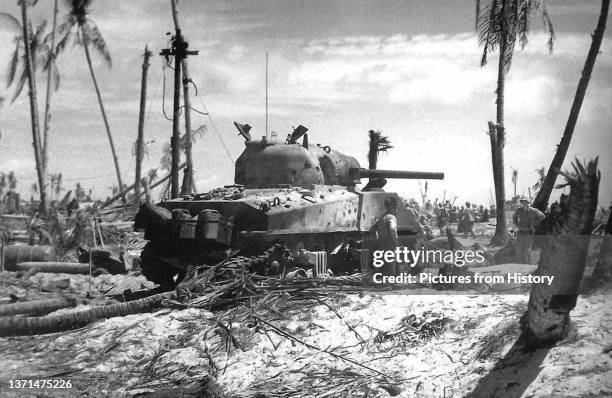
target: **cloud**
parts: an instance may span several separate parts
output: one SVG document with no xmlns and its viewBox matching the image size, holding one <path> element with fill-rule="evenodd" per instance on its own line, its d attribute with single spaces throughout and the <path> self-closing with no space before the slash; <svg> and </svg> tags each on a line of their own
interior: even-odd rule
<svg viewBox="0 0 612 398">
<path fill-rule="evenodd" d="M 17 173 L 19 173 L 25 170 L 30 171 L 34 168 L 34 163 L 32 160 L 20 158 L 13 158 L 0 163 L 0 168 L 3 172 L 14 171 Z"/>
</svg>

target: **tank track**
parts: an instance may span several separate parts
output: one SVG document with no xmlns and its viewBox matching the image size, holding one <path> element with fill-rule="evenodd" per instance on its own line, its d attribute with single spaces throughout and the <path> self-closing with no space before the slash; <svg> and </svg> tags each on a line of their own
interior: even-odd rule
<svg viewBox="0 0 612 398">
<path fill-rule="evenodd" d="M 158 284 L 165 290 L 169 290 L 174 289 L 182 280 L 186 282 L 194 277 L 194 271 L 202 267 L 189 267 L 183 270 L 178 259 L 168 256 L 163 256 L 163 251 L 150 243 L 146 245 L 141 254 L 141 264 L 142 274 L 151 281 Z M 261 254 L 249 256 L 241 256 L 235 255 L 228 259 L 219 261 L 215 261 L 209 266 L 218 268 L 215 276 L 229 278 L 238 270 L 243 269 L 248 272 L 264 274 L 268 273 L 268 265 L 278 252 L 277 247 L 273 246 Z"/>
</svg>

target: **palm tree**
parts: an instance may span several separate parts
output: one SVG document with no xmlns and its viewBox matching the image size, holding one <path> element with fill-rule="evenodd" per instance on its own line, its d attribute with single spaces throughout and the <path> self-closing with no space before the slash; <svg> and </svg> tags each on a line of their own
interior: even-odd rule
<svg viewBox="0 0 612 398">
<path fill-rule="evenodd" d="M 377 169 L 378 154 L 381 153 L 386 152 L 394 147 L 390 143 L 389 137 L 385 136 L 382 136 L 382 132 L 379 130 L 375 131 L 373 130 L 369 130 L 369 139 L 368 162 L 368 169 Z"/>
<path fill-rule="evenodd" d="M 40 24 L 34 34 L 28 15 L 28 7 L 34 6 L 38 0 L 18 0 L 21 10 L 21 22 L 12 15 L 5 13 L 0 13 L 0 17 L 22 32 L 21 36 L 16 36 L 15 41 L 16 45 L 9 66 L 9 72 L 7 78 L 7 85 L 11 86 L 15 79 L 19 66 L 22 65 L 22 71 L 18 80 L 13 99 L 13 103 L 21 92 L 26 82 L 28 82 L 33 144 L 38 181 L 40 188 L 40 211 L 43 215 L 47 213 L 46 182 L 46 170 L 41 146 L 36 84 L 35 79 L 36 65 L 40 62 L 38 55 L 42 55 L 36 50 L 43 44 L 41 39 L 46 23 Z"/>
<path fill-rule="evenodd" d="M 552 23 L 542 0 L 489 0 L 482 8 L 480 0 L 476 0 L 477 22 L 479 32 L 479 45 L 483 46 L 483 52 L 481 60 L 481 67 L 486 65 L 489 52 L 499 50 L 498 74 L 496 96 L 497 94 L 497 106 L 496 123 L 489 122 L 489 132 L 491 144 L 493 173 L 497 208 L 497 222 L 495 234 L 490 243 L 496 245 L 504 244 L 509 238 L 505 213 L 505 184 L 503 150 L 505 143 L 504 110 L 505 76 L 510 68 L 517 40 L 523 49 L 527 43 L 531 19 L 536 14 L 541 14 L 545 26 L 549 34 L 549 51 L 552 51 L 554 35 Z"/>
<path fill-rule="evenodd" d="M 512 169 L 512 180 L 514 191 L 513 200 L 516 200 L 517 194 L 516 185 L 517 187 L 518 174 L 518 170 L 513 168 Z"/>
<path fill-rule="evenodd" d="M 10 102 L 13 104 L 22 92 L 27 82 L 27 71 L 25 67 L 26 63 L 22 24 L 11 14 L 4 13 L 0 13 L 0 19 L 9 22 L 15 30 L 19 32 L 15 36 L 13 40 L 15 47 L 9 61 L 7 72 L 6 86 L 9 87 L 15 85 L 14 91 Z M 43 71 L 47 71 L 51 73 L 51 79 L 57 91 L 59 84 L 59 71 L 55 68 L 47 69 L 47 63 L 49 50 L 49 46 L 43 36 L 46 25 L 46 21 L 42 21 L 37 27 L 34 32 L 30 23 L 30 51 L 32 55 L 34 72 L 36 73 L 39 65 L 43 65 Z"/>
<path fill-rule="evenodd" d="M 575 306 L 585 266 L 593 220 L 597 207 L 598 188 L 601 176 L 597 166 L 598 158 L 584 165 L 577 160 L 573 166 L 573 172 L 564 174 L 570 187 L 568 206 L 564 208 L 558 222 L 552 228 L 552 233 L 543 246 L 540 260 L 536 274 L 554 276 L 552 284 L 534 284 L 529 301 L 525 325 L 525 334 L 528 342 L 533 348 L 554 343 L 566 337 L 569 329 L 570 321 L 569 313 Z"/>
<path fill-rule="evenodd" d="M 59 74 L 55 62 L 55 36 L 57 23 L 58 5 L 58 0 L 54 0 L 53 23 L 50 34 L 45 38 L 45 42 L 49 43 L 47 61 L 46 59 L 45 68 L 47 71 L 47 83 L 45 103 L 44 123 L 42 145 L 42 154 L 44 170 L 46 175 L 48 168 L 48 135 L 50 127 L 50 122 L 51 116 L 50 112 L 51 108 L 51 93 L 52 95 L 51 85 L 54 78 L 56 82 L 55 86 L 55 90 L 57 90 L 59 83 Z"/>
<path fill-rule="evenodd" d="M 610 0 L 602 0 L 600 13 L 597 25 L 594 33 L 592 36 L 592 41 L 578 85 L 564 132 L 541 188 L 534 202 L 534 206 L 542 211 L 546 208 L 557 177 L 562 166 L 567 153 L 589 82 L 600 47 L 603 39 L 608 13 Z"/>
<path fill-rule="evenodd" d="M 58 27 L 58 33 L 62 36 L 57 45 L 55 51 L 55 55 L 63 51 L 69 41 L 71 41 L 73 34 L 77 34 L 75 43 L 81 45 L 84 50 L 87 63 L 95 89 L 100 109 L 105 126 L 112 154 L 117 177 L 118 185 L 122 191 L 124 187 L 121 176 L 117 155 L 98 84 L 91 61 L 90 46 L 101 55 L 108 66 L 112 67 L 112 61 L 110 53 L 106 43 L 102 35 L 94 21 L 89 16 L 89 8 L 93 0 L 65 0 L 69 11 L 65 18 L 65 21 Z M 123 203 L 127 202 L 125 195 L 122 195 Z"/>
</svg>

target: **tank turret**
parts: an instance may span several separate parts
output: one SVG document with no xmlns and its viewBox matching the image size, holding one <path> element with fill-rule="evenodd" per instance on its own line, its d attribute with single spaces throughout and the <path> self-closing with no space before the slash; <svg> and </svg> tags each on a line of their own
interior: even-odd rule
<svg viewBox="0 0 612 398">
<path fill-rule="evenodd" d="M 270 140 L 263 136 L 261 140 L 252 140 L 248 132 L 251 126 L 234 123 L 247 142 L 245 149 L 236 162 L 235 169 L 235 183 L 253 189 L 283 186 L 295 186 L 309 189 L 316 185 L 333 185 L 352 186 L 360 183 L 360 178 L 441 179 L 445 178 L 443 173 L 403 171 L 397 170 L 373 170 L 360 168 L 358 161 L 353 157 L 341 153 L 328 146 L 314 145 L 308 145 L 308 137 L 305 133 L 308 129 L 300 125 L 290 134 L 285 142 Z M 302 145 L 296 142 L 299 137 L 303 137 Z"/>
</svg>

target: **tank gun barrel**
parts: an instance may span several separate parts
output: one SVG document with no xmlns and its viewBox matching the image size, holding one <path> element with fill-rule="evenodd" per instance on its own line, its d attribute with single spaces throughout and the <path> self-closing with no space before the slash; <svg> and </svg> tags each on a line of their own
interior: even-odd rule
<svg viewBox="0 0 612 398">
<path fill-rule="evenodd" d="M 356 181 L 362 178 L 388 178 L 411 179 L 435 179 L 440 180 L 444 179 L 444 173 L 438 172 L 421 172 L 413 171 L 391 170 L 368 169 L 360 168 L 353 168 L 349 171 Z"/>
</svg>

